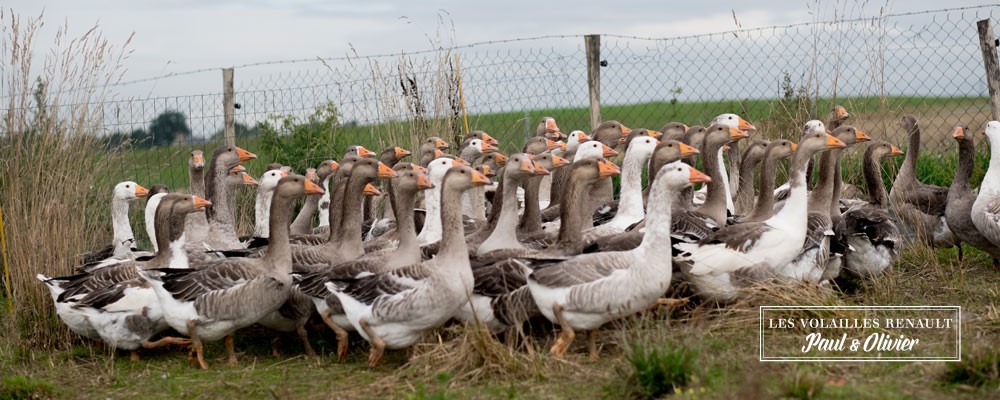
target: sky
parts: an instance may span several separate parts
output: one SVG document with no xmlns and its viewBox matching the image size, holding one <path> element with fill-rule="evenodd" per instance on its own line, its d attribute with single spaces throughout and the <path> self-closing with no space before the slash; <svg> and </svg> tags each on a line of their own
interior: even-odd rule
<svg viewBox="0 0 1000 400">
<path fill-rule="evenodd" d="M 434 38 L 449 37 L 457 44 L 547 35 L 614 34 L 659 38 L 829 19 L 839 16 L 876 16 L 883 8 L 893 13 L 984 4 L 984 0 L 954 0 L 947 2 L 932 0 L 892 1 L 827 1 L 796 0 L 756 1 L 598 1 L 564 0 L 540 1 L 421 1 L 379 0 L 357 1 L 317 0 L 6 0 L 2 6 L 24 16 L 35 16 L 44 11 L 46 26 L 39 43 L 61 22 L 67 22 L 72 32 L 79 33 L 97 24 L 112 42 L 122 44 L 133 32 L 132 53 L 126 64 L 125 81 L 206 68 L 217 68 L 265 61 L 344 56 L 355 50 L 360 55 L 383 54 L 432 48 Z"/>
</svg>

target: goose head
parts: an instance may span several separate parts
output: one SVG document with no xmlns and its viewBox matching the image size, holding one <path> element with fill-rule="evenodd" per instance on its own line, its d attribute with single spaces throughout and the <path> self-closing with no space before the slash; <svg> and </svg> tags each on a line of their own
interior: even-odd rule
<svg viewBox="0 0 1000 400">
<path fill-rule="evenodd" d="M 212 162 L 215 167 L 226 170 L 242 162 L 245 162 L 257 158 L 256 155 L 236 146 L 221 146 L 213 152 Z"/>
<path fill-rule="evenodd" d="M 359 145 L 352 145 L 348 147 L 345 156 L 352 155 L 362 158 L 374 158 L 376 154 L 370 150 L 369 150 L 363 146 Z"/>
<path fill-rule="evenodd" d="M 989 121 L 986 125 L 984 133 L 988 138 L 991 146 L 1000 146 L 1000 121 Z"/>
<path fill-rule="evenodd" d="M 829 134 L 825 133 L 825 126 L 821 126 L 804 134 L 796 147 L 796 152 L 802 152 L 810 156 L 816 153 L 830 149 L 843 148 L 847 146 L 840 140 Z"/>
<path fill-rule="evenodd" d="M 206 165 L 204 155 L 202 150 L 193 150 L 190 155 L 189 162 L 189 169 L 196 171 L 202 171 Z"/>
<path fill-rule="evenodd" d="M 706 132 L 704 142 L 705 147 L 717 148 L 723 145 L 749 137 L 749 135 L 746 131 L 739 128 L 730 126 L 726 124 L 714 124 L 706 129 Z"/>
<path fill-rule="evenodd" d="M 601 142 L 610 147 L 616 146 L 620 138 L 631 133 L 631 129 L 617 121 L 613 120 L 601 123 L 598 127 L 593 130 L 592 135 L 593 140 Z"/>
<path fill-rule="evenodd" d="M 714 118 L 712 122 L 712 126 L 717 124 L 732 128 L 736 128 L 742 130 L 756 130 L 756 127 L 738 115 L 729 113 L 725 114 L 722 114 Z"/>
<path fill-rule="evenodd" d="M 229 169 L 227 177 L 226 184 L 230 186 L 256 186 L 260 183 L 247 173 L 245 167 L 239 164 Z M 280 171 L 279 169 L 274 171 Z"/>
<path fill-rule="evenodd" d="M 675 161 L 662 166 L 657 173 L 657 178 L 653 184 L 655 189 L 661 190 L 678 191 L 697 183 L 702 183 L 711 181 L 710 177 L 704 173 L 680 161 Z"/>
<path fill-rule="evenodd" d="M 703 149 L 704 143 L 704 139 L 708 129 L 703 126 L 697 125 L 689 127 L 684 137 L 681 141 L 699 150 Z"/>
<path fill-rule="evenodd" d="M 683 157 L 692 156 L 699 153 L 699 151 L 693 147 L 674 139 L 667 139 L 658 144 L 655 148 L 651 157 L 655 165 L 662 165 L 674 162 L 679 160 Z"/>
<path fill-rule="evenodd" d="M 558 142 L 539 136 L 530 138 L 526 141 L 522 152 L 530 154 L 537 154 L 554 149 L 558 146 Z"/>
<path fill-rule="evenodd" d="M 580 144 L 592 140 L 592 138 L 584 132 L 579 130 L 575 130 L 570 133 L 567 138 L 567 149 L 571 151 L 576 149 Z"/>
<path fill-rule="evenodd" d="M 291 174 L 280 179 L 274 190 L 275 198 L 283 198 L 287 199 L 300 197 L 308 195 L 321 195 L 326 192 L 318 185 L 307 179 L 303 175 Z"/>
<path fill-rule="evenodd" d="M 536 130 L 536 136 L 542 136 L 546 134 L 552 134 L 560 131 L 556 121 L 553 117 L 543 117 Z"/>
<path fill-rule="evenodd" d="M 840 105 L 835 105 L 831 111 L 830 117 L 830 121 L 834 121 L 838 123 L 842 123 L 851 117 L 846 108 Z"/>
<path fill-rule="evenodd" d="M 859 128 L 849 125 L 842 125 L 833 131 L 831 134 L 846 144 L 846 146 L 851 146 L 859 142 L 870 141 L 871 139 L 868 135 Z"/>
<path fill-rule="evenodd" d="M 626 148 L 626 156 L 631 156 L 633 154 L 643 160 L 646 160 L 651 157 L 656 148 L 660 143 L 659 139 L 649 136 L 637 136 L 631 140 Z"/>
<path fill-rule="evenodd" d="M 956 125 L 953 130 L 953 139 L 959 142 L 967 141 L 968 140 L 972 140 L 971 136 L 967 135 L 968 127 L 964 125 Z"/>
<path fill-rule="evenodd" d="M 428 166 L 428 176 L 435 186 L 439 186 L 448 170 L 454 167 L 461 166 L 467 166 L 467 163 L 460 159 L 445 157 L 441 157 L 432 161 Z"/>
<path fill-rule="evenodd" d="M 607 145 L 599 141 L 590 141 L 585 143 L 584 143 L 579 146 L 575 155 L 574 161 L 588 159 L 606 157 L 604 158 L 613 157 L 619 153 Z"/>
<path fill-rule="evenodd" d="M 281 178 L 290 175 L 280 170 L 272 170 L 264 173 L 258 181 L 258 192 L 266 193 L 274 190 Z M 311 179 L 315 183 L 319 183 L 315 180 Z M 307 170 L 307 180 L 309 174 Z"/>
<path fill-rule="evenodd" d="M 868 146 L 865 152 L 865 158 L 869 159 L 882 160 L 897 156 L 903 155 L 905 153 L 897 147 L 889 143 L 882 141 L 872 141 Z"/>
<path fill-rule="evenodd" d="M 482 186 L 492 184 L 492 182 L 488 177 L 468 166 L 462 166 L 449 168 L 442 179 L 442 191 L 461 192 L 477 186 Z"/>
<path fill-rule="evenodd" d="M 112 192 L 115 199 L 130 201 L 146 197 L 150 192 L 144 187 L 132 181 L 125 181 L 117 184 Z"/>
<path fill-rule="evenodd" d="M 490 145 L 494 146 L 498 146 L 498 141 L 486 132 L 480 130 L 476 130 L 469 133 L 465 136 L 464 143 L 466 143 L 474 139 L 478 139 Z"/>
<path fill-rule="evenodd" d="M 402 193 L 415 193 L 423 190 L 430 189 L 435 187 L 425 171 L 407 170 L 398 173 L 397 177 L 393 179 L 394 190 L 400 191 Z"/>
<path fill-rule="evenodd" d="M 203 211 L 213 203 L 203 198 L 197 196 L 185 194 L 170 194 L 170 197 L 164 197 L 160 204 L 170 204 L 169 212 L 176 213 L 183 215 L 194 212 Z"/>
<path fill-rule="evenodd" d="M 422 154 L 429 149 L 432 150 L 434 149 L 443 150 L 450 148 L 450 145 L 445 141 L 439 137 L 435 136 L 431 136 L 423 140 L 419 148 Z"/>
<path fill-rule="evenodd" d="M 527 177 L 542 174 L 548 174 L 548 170 L 536 165 L 534 159 L 529 155 L 525 153 L 515 153 L 510 156 L 507 164 L 505 167 L 504 176 L 510 176 L 516 179 L 523 179 Z"/>
<path fill-rule="evenodd" d="M 803 126 L 802 133 L 803 135 L 811 133 L 830 133 L 823 122 L 818 120 L 808 120 Z"/>
<path fill-rule="evenodd" d="M 546 170 L 550 172 L 557 168 L 559 168 L 570 164 L 570 162 L 564 158 L 560 156 L 550 153 L 544 153 L 535 157 L 533 160 L 536 165 L 537 166 Z"/>
<path fill-rule="evenodd" d="M 368 158 L 364 158 L 358 160 L 353 163 L 353 168 L 351 172 L 351 178 L 358 177 L 367 181 L 372 181 L 376 179 L 390 179 L 396 176 L 397 174 L 394 170 L 383 163 L 374 159 Z"/>
<path fill-rule="evenodd" d="M 477 157 L 483 154 L 493 153 L 497 151 L 497 148 L 484 141 L 480 139 L 472 139 L 463 149 L 461 154 L 463 158 L 468 157 Z"/>
<path fill-rule="evenodd" d="M 661 140 L 669 139 L 681 141 L 682 140 L 689 128 L 687 125 L 679 122 L 669 122 L 662 127 L 660 131 L 664 134 Z"/>
<path fill-rule="evenodd" d="M 379 155 L 379 160 L 388 165 L 393 166 L 401 160 L 406 157 L 412 154 L 410 151 L 397 146 L 392 146 L 383 150 Z"/>
<path fill-rule="evenodd" d="M 775 140 L 770 142 L 765 153 L 765 158 L 774 158 L 778 160 L 784 159 L 789 157 L 794 153 L 797 148 L 797 143 L 783 139 Z"/>
<path fill-rule="evenodd" d="M 153 184 L 149 189 L 146 196 L 147 200 L 147 204 L 156 196 L 160 195 L 161 196 L 170 192 L 167 186 L 162 184 Z"/>
<path fill-rule="evenodd" d="M 509 158 L 501 153 L 491 153 L 483 156 L 482 161 L 482 165 L 488 166 L 494 171 L 498 171 L 505 166 Z"/>
<path fill-rule="evenodd" d="M 318 177 L 321 182 L 325 180 L 339 168 L 339 163 L 331 159 L 327 159 L 320 163 L 316 169 L 316 173 Z"/>
</svg>

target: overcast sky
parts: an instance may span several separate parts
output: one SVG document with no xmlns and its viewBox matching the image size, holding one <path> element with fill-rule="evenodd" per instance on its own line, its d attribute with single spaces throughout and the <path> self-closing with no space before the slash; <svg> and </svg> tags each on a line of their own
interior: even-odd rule
<svg viewBox="0 0 1000 400">
<path fill-rule="evenodd" d="M 346 55 L 352 46 L 360 56 L 430 48 L 430 38 L 441 37 L 437 32 L 443 26 L 457 44 L 546 35 L 604 33 L 653 37 L 667 37 L 738 29 L 733 14 L 742 28 L 759 27 L 831 19 L 836 13 L 850 17 L 875 16 L 883 6 L 893 13 L 983 4 L 984 0 L 954 0 L 943 2 L 934 0 L 853 2 L 818 2 L 806 0 L 750 1 L 631 1 L 623 0 L 591 2 L 575 0 L 533 1 L 516 0 L 483 2 L 461 1 L 368 0 L 364 1 L 307 0 L 7 0 L 4 5 L 25 16 L 39 15 L 44 8 L 48 31 L 64 20 L 78 33 L 97 24 L 114 43 L 122 43 L 132 32 L 136 34 L 131 46 L 134 51 L 127 63 L 126 81 L 197 69 L 223 67 L 256 62 Z"/>
</svg>

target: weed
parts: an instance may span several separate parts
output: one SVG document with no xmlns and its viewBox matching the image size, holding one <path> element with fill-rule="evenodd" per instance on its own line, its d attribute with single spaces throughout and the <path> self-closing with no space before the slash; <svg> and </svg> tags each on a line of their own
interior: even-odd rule
<svg viewBox="0 0 1000 400">
<path fill-rule="evenodd" d="M 53 398 L 53 387 L 47 382 L 29 377 L 15 375 L 4 377 L 0 381 L 0 400 L 40 399 Z"/>
<path fill-rule="evenodd" d="M 685 346 L 674 346 L 664 343 L 632 343 L 626 351 L 627 366 L 620 373 L 626 382 L 625 393 L 638 398 L 654 398 L 673 393 L 681 393 L 686 385 L 697 381 L 698 372 L 696 362 L 698 361 L 699 351 Z"/>
<path fill-rule="evenodd" d="M 782 397 L 794 399 L 810 400 L 819 398 L 823 390 L 825 383 L 822 377 L 809 373 L 798 371 L 790 381 L 784 383 L 782 389 Z"/>
<path fill-rule="evenodd" d="M 950 386 L 965 385 L 978 387 L 983 386 L 995 387 L 1000 385 L 1000 351 L 995 348 L 988 348 L 974 352 L 971 352 L 964 355 L 961 362 L 948 363 L 946 371 L 938 380 L 939 383 Z"/>
</svg>

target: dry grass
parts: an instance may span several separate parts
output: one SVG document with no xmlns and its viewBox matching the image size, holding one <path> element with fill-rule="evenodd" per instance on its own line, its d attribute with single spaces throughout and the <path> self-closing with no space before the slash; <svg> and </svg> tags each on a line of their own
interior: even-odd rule
<svg viewBox="0 0 1000 400">
<path fill-rule="evenodd" d="M 70 37 L 68 25 L 59 26 L 50 51 L 44 51 L 36 39 L 42 24 L 42 17 L 25 17 L 8 10 L 0 10 L 2 37 L 0 41 L 0 65 L 7 111 L 2 122 L 4 136 L 0 142 L 3 172 L 0 176 L 0 199 L 4 214 L 4 232 L 7 246 L 4 267 L 5 287 L 11 296 L 4 312 L 9 312 L 13 321 L 6 335 L 22 338 L 26 346 L 49 346 L 71 339 L 64 327 L 56 323 L 47 291 L 34 274 L 61 275 L 70 272 L 74 255 L 89 249 L 81 248 L 93 236 L 104 237 L 109 225 L 107 216 L 95 213 L 106 208 L 83 206 L 108 201 L 112 184 L 97 181 L 100 172 L 112 166 L 111 156 L 104 155 L 96 138 L 96 131 L 103 121 L 96 104 L 103 100 L 105 91 L 101 88 L 121 78 L 128 40 L 120 47 L 113 46 L 95 27 L 77 37 Z M 35 53 L 46 54 L 43 60 L 34 59 Z"/>
</svg>

